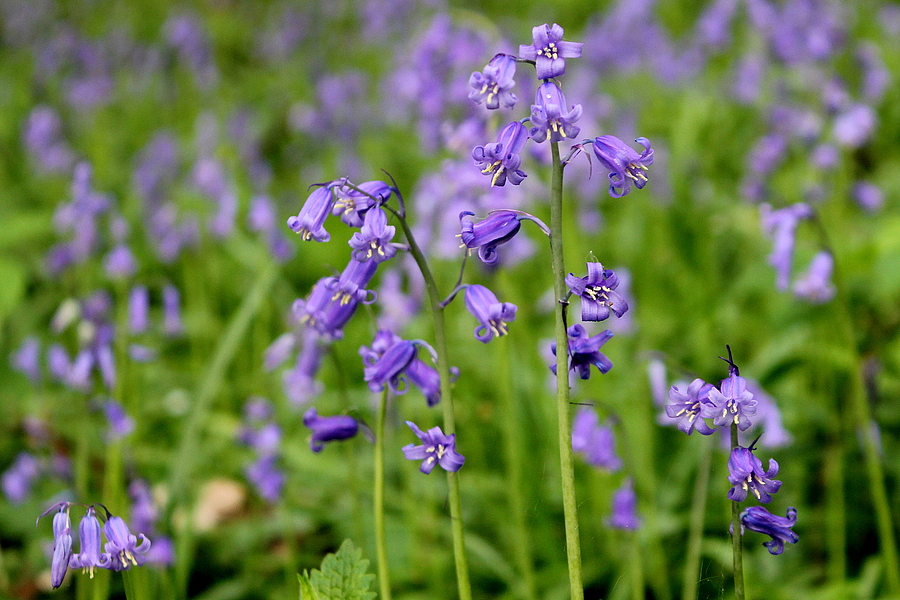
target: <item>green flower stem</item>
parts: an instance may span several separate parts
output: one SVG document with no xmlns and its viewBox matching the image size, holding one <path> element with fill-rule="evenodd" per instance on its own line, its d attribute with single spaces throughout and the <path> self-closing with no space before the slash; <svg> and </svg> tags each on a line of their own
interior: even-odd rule
<svg viewBox="0 0 900 600">
<path fill-rule="evenodd" d="M 411 253 L 423 277 L 425 283 L 430 311 L 432 315 L 434 331 L 434 347 L 438 356 L 437 368 L 440 378 L 441 400 L 444 422 L 444 434 L 449 435 L 455 433 L 455 418 L 451 392 L 451 381 L 444 311 L 440 294 L 423 252 L 418 245 L 402 212 L 395 212 L 405 236 Z M 471 600 L 472 596 L 464 539 L 459 481 L 459 472 L 447 472 L 448 480 L 451 527 L 459 596 L 460 600 Z"/>
<path fill-rule="evenodd" d="M 550 240 L 555 298 L 559 300 L 555 315 L 555 335 L 557 350 L 557 405 L 559 445 L 567 555 L 571 600 L 583 600 L 582 567 L 574 478 L 573 459 L 570 425 L 570 407 L 568 377 L 568 340 L 566 322 L 567 303 L 561 302 L 566 294 L 562 225 L 563 217 L 562 203 L 563 197 L 563 166 L 560 160 L 558 143 L 551 142 L 552 162 L 550 208 L 551 231 Z"/>
<path fill-rule="evenodd" d="M 708 492 L 713 440 L 707 437 L 701 438 L 702 451 L 694 488 L 688 537 L 688 544 L 684 568 L 683 592 L 681 597 L 686 600 L 697 598 L 698 584 L 700 577 L 700 565 L 704 523 L 706 511 L 706 503 Z"/>
<path fill-rule="evenodd" d="M 627 566 L 631 579 L 631 592 L 632 600 L 646 600 L 645 592 L 644 563 L 638 531 L 627 531 L 626 534 L 631 547 L 631 557 Z"/>
<path fill-rule="evenodd" d="M 740 516 L 741 511 L 740 502 L 735 501 L 731 501 L 732 525 L 733 568 L 734 574 L 735 596 L 735 600 L 744 600 L 745 596 L 742 555 L 742 536 Z M 739 446 L 737 425 L 734 422 L 731 426 L 731 448 L 733 449 Z"/>
<path fill-rule="evenodd" d="M 382 393 L 377 417 L 374 459 L 374 517 L 378 578 L 379 582 L 380 596 L 382 600 L 390 600 L 391 596 L 385 528 L 384 501 L 384 494 L 385 466 L 384 462 L 385 444 L 385 427 L 387 411 L 388 389 L 386 385 Z"/>
<path fill-rule="evenodd" d="M 122 571 L 126 600 L 148 600 L 151 598 L 149 591 L 148 571 L 143 568 L 136 568 Z"/>
</svg>

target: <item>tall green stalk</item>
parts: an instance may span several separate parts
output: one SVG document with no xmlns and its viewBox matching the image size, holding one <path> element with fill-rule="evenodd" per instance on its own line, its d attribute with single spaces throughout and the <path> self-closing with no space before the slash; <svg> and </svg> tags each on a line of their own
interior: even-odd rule
<svg viewBox="0 0 900 600">
<path fill-rule="evenodd" d="M 698 585 L 700 577 L 700 567 L 703 533 L 703 524 L 705 519 L 713 440 L 705 437 L 701 439 L 702 447 L 701 457 L 694 488 L 688 537 L 688 543 L 685 561 L 682 600 L 690 600 L 697 598 Z"/>
<path fill-rule="evenodd" d="M 413 257 L 423 277 L 425 283 L 429 308 L 432 316 L 434 331 L 434 347 L 438 356 L 437 368 L 440 378 L 441 404 L 443 408 L 444 433 L 450 435 L 455 433 L 455 418 L 451 392 L 451 381 L 444 311 L 440 294 L 423 252 L 417 243 L 407 222 L 404 209 L 395 211 Z M 448 472 L 449 504 L 451 520 L 451 528 L 458 588 L 460 600 L 471 600 L 472 596 L 464 539 L 459 481 L 459 472 Z"/>
<path fill-rule="evenodd" d="M 570 425 L 570 407 L 568 378 L 569 364 L 566 314 L 567 304 L 562 301 L 566 294 L 562 223 L 563 219 L 563 166 L 561 162 L 558 143 L 551 142 L 552 161 L 550 207 L 550 241 L 555 299 L 559 301 L 555 311 L 555 319 L 558 431 L 567 555 L 571 600 L 584 600 L 582 565 L 574 479 L 573 458 Z"/>
<path fill-rule="evenodd" d="M 382 393 L 377 417 L 374 459 L 374 519 L 378 577 L 381 600 L 390 600 L 391 596 L 386 541 L 384 506 L 384 490 L 385 470 L 384 465 L 385 443 L 384 436 L 387 410 L 388 386 L 385 387 Z"/>
<path fill-rule="evenodd" d="M 731 500 L 731 506 L 732 520 L 731 518 L 732 532 L 733 564 L 735 595 L 735 600 L 744 600 L 745 596 L 742 555 L 742 538 L 740 514 L 741 512 L 740 502 Z M 739 446 L 738 435 L 738 428 L 736 423 L 732 423 L 731 428 L 731 446 L 732 450 Z"/>
</svg>

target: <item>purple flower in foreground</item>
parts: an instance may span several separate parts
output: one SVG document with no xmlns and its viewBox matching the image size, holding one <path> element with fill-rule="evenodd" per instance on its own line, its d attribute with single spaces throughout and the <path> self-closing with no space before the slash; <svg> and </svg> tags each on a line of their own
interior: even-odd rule
<svg viewBox="0 0 900 600">
<path fill-rule="evenodd" d="M 531 108 L 531 121 L 533 126 L 530 131 L 531 138 L 536 142 L 541 143 L 550 135 L 550 142 L 556 142 L 576 138 L 580 132 L 580 128 L 574 124 L 582 116 L 583 110 L 580 104 L 574 105 L 569 110 L 565 96 L 559 86 L 554 82 L 544 82 L 538 89 L 535 96 L 535 103 Z"/>
<path fill-rule="evenodd" d="M 565 73 L 565 58 L 581 58 L 583 43 L 562 41 L 564 29 L 554 22 L 552 26 L 545 24 L 533 28 L 533 45 L 520 45 L 519 52 L 519 57 L 524 60 L 535 61 L 537 78 L 544 80 L 561 76 Z"/>
<path fill-rule="evenodd" d="M 352 227 L 362 227 L 366 213 L 374 206 L 384 204 L 391 196 L 393 188 L 384 182 L 377 180 L 361 183 L 354 189 L 348 186 L 337 187 L 337 196 L 332 209 L 332 214 L 340 217 L 341 221 Z"/>
<path fill-rule="evenodd" d="M 703 407 L 708 405 L 708 399 L 709 391 L 715 387 L 697 377 L 688 387 L 685 393 L 680 391 L 678 387 L 672 386 L 669 391 L 670 404 L 665 407 L 667 416 L 674 419 L 679 419 L 677 427 L 689 436 L 695 429 L 703 435 L 710 435 L 716 430 L 709 427 L 702 417 Z"/>
<path fill-rule="evenodd" d="M 572 441 L 573 451 L 584 454 L 586 462 L 594 467 L 601 468 L 614 472 L 620 468 L 622 463 L 615 450 L 615 437 L 612 429 L 609 425 L 599 426 L 599 417 L 594 409 L 587 407 L 581 407 L 575 417 L 572 424 Z"/>
<path fill-rule="evenodd" d="M 712 418 L 715 425 L 725 427 L 736 423 L 739 430 L 744 431 L 752 425 L 749 417 L 756 415 L 757 409 L 757 402 L 747 387 L 745 379 L 732 372 L 729 377 L 721 382 L 721 390 L 714 387 L 708 390 L 708 404 L 703 404 L 701 408 L 701 417 Z"/>
<path fill-rule="evenodd" d="M 131 533 L 127 525 L 121 517 L 115 516 L 109 516 L 104 526 L 104 531 L 108 541 L 104 547 L 110 558 L 111 562 L 109 568 L 116 571 L 127 570 L 134 566 L 143 565 L 146 559 L 145 555 L 151 547 L 151 541 L 141 533 L 136 536 Z"/>
<path fill-rule="evenodd" d="M 494 56 L 481 72 L 473 72 L 470 77 L 469 84 L 472 89 L 468 94 L 468 98 L 479 104 L 484 101 L 487 109 L 496 109 L 500 107 L 510 108 L 514 106 L 517 100 L 516 95 L 511 91 L 515 85 L 514 78 L 516 67 L 516 57 L 502 53 Z"/>
<path fill-rule="evenodd" d="M 780 555 L 784 549 L 784 543 L 796 543 L 800 537 L 790 529 L 796 524 L 796 509 L 790 506 L 787 510 L 786 517 L 781 517 L 771 514 L 766 508 L 759 506 L 752 506 L 744 510 L 741 514 L 741 522 L 742 528 L 772 536 L 772 541 L 762 543 L 772 555 Z"/>
<path fill-rule="evenodd" d="M 457 472 L 463 465 L 466 459 L 455 451 L 455 434 L 444 435 L 440 427 L 434 427 L 423 433 L 412 421 L 405 421 L 410 428 L 424 444 L 417 446 L 412 443 L 401 448 L 407 460 L 422 460 L 420 471 L 428 475 L 437 463 L 445 470 L 451 472 Z"/>
<path fill-rule="evenodd" d="M 390 243 L 394 236 L 396 228 L 387 224 L 387 217 L 384 210 L 376 207 L 366 211 L 361 230 L 353 234 L 349 244 L 354 250 L 352 254 L 357 261 L 366 261 L 371 260 L 376 263 L 380 263 L 390 259 L 396 254 L 397 248 Z"/>
<path fill-rule="evenodd" d="M 441 400 L 440 377 L 437 370 L 418 358 L 414 358 L 407 367 L 405 373 L 408 380 L 419 388 L 423 394 L 429 407 L 435 406 Z M 455 370 L 455 367 L 450 370 Z"/>
<path fill-rule="evenodd" d="M 408 390 L 402 377 L 405 371 L 417 354 L 417 342 L 402 339 L 391 345 L 379 358 L 370 352 L 361 352 L 365 363 L 364 372 L 364 380 L 368 382 L 369 388 L 374 392 L 382 391 L 386 384 L 395 394 L 403 394 Z"/>
<path fill-rule="evenodd" d="M 807 271 L 794 282 L 793 289 L 795 295 L 814 303 L 826 303 L 834 297 L 836 292 L 835 287 L 831 282 L 834 261 L 830 253 L 823 250 L 814 256 Z"/>
<path fill-rule="evenodd" d="M 598 349 L 613 336 L 612 330 L 606 330 L 591 338 L 584 327 L 578 323 L 568 328 L 569 362 L 569 369 L 575 371 L 583 381 L 590 378 L 590 365 L 596 366 L 602 374 L 607 373 L 613 366 L 611 361 Z M 556 344 L 552 343 L 551 349 L 555 357 L 557 351 Z M 556 374 L 556 363 L 549 368 Z"/>
<path fill-rule="evenodd" d="M 643 146 L 644 150 L 640 155 L 620 139 L 611 135 L 604 135 L 594 139 L 593 143 L 595 156 L 605 168 L 610 171 L 609 176 L 610 183 L 609 190 L 610 196 L 614 198 L 622 197 L 630 193 L 632 182 L 639 189 L 643 188 L 648 181 L 645 171 L 654 163 L 654 157 L 649 140 L 643 137 L 638 138 L 634 141 Z"/>
<path fill-rule="evenodd" d="M 733 486 L 728 493 L 729 499 L 740 503 L 747 498 L 748 492 L 752 492 L 759 502 L 768 503 L 772 500 L 771 494 L 776 493 L 782 485 L 781 481 L 770 479 L 777 474 L 779 467 L 775 459 L 770 459 L 768 471 L 763 472 L 761 461 L 753 454 L 751 448 L 737 447 L 732 450 L 728 463 L 729 473 L 728 479 Z"/>
<path fill-rule="evenodd" d="M 326 242 L 330 240 L 330 235 L 323 227 L 325 221 L 332 209 L 335 201 L 332 189 L 333 184 L 320 185 L 310 194 L 298 215 L 289 217 L 287 221 L 288 226 L 305 241 L 314 240 L 320 242 Z"/>
<path fill-rule="evenodd" d="M 524 125 L 518 121 L 513 121 L 505 126 L 500 130 L 496 143 L 482 146 L 477 146 L 473 149 L 472 156 L 483 174 L 492 174 L 491 186 L 503 187 L 507 180 L 514 185 L 519 185 L 527 175 L 519 169 L 521 162 L 520 154 L 528 138 L 528 133 Z"/>
<path fill-rule="evenodd" d="M 58 511 L 54 516 L 52 524 L 54 539 L 54 544 L 51 562 L 51 584 L 54 589 L 59 588 L 64 579 L 72 554 L 72 547 L 71 524 L 69 514 L 70 503 L 62 502 L 51 507 L 39 516 L 38 520 L 58 507 Z"/>
<path fill-rule="evenodd" d="M 474 331 L 475 338 L 485 344 L 495 337 L 500 337 L 508 333 L 507 322 L 515 321 L 517 306 L 508 302 L 500 302 L 494 294 L 486 287 L 479 285 L 467 285 L 465 295 L 465 304 L 470 313 L 477 318 L 480 324 Z"/>
<path fill-rule="evenodd" d="M 499 258 L 496 248 L 512 239 L 520 229 L 522 220 L 530 220 L 537 224 L 545 234 L 549 235 L 549 228 L 542 222 L 532 215 L 513 209 L 492 210 L 486 218 L 476 223 L 470 218 L 475 215 L 470 211 L 464 211 L 459 214 L 461 233 L 457 235 L 461 240 L 463 245 L 471 250 L 477 248 L 479 256 L 484 263 L 491 265 L 496 264 Z"/>
<path fill-rule="evenodd" d="M 617 317 L 623 316 L 628 309 L 628 305 L 624 298 L 614 291 L 620 281 L 612 269 L 604 269 L 600 262 L 587 262 L 588 275 L 583 278 L 579 278 L 570 273 L 566 277 L 565 281 L 571 292 L 581 297 L 583 321 L 602 321 L 608 319 L 611 310 Z"/>
<path fill-rule="evenodd" d="M 325 442 L 344 440 L 354 437 L 358 432 L 359 426 L 358 422 L 350 416 L 340 415 L 325 417 L 318 416 L 316 408 L 310 408 L 304 415 L 303 419 L 304 425 L 313 431 L 310 441 L 310 446 L 313 452 L 321 452 Z"/>
<path fill-rule="evenodd" d="M 69 562 L 69 566 L 74 569 L 80 568 L 89 573 L 90 578 L 93 578 L 95 569 L 100 568 L 109 569 L 111 564 L 111 556 L 107 553 L 101 553 L 101 528 L 99 520 L 96 516 L 94 506 L 89 506 L 79 525 L 80 553 L 73 554 Z"/>
<path fill-rule="evenodd" d="M 634 530 L 640 527 L 640 520 L 637 514 L 637 497 L 634 489 L 632 480 L 630 478 L 625 480 L 620 488 L 613 494 L 612 501 L 612 513 L 608 521 L 608 525 L 613 528 L 618 529 Z"/>
</svg>

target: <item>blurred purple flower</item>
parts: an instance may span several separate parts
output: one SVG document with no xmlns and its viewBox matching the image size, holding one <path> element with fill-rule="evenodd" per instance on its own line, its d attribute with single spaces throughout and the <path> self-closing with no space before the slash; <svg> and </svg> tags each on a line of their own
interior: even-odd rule
<svg viewBox="0 0 900 600">
<path fill-rule="evenodd" d="M 569 369 L 577 373 L 582 380 L 590 379 L 590 366 L 596 366 L 602 374 L 607 373 L 613 366 L 611 361 L 599 350 L 613 335 L 612 330 L 606 330 L 592 337 L 589 336 L 585 328 L 578 323 L 568 328 Z M 555 341 L 551 347 L 552 353 L 556 357 L 557 349 Z M 555 361 L 550 367 L 553 373 L 557 374 Z"/>
<path fill-rule="evenodd" d="M 35 481 L 40 475 L 43 469 L 39 461 L 28 452 L 22 451 L 16 457 L 12 464 L 0 477 L 0 486 L 8 500 L 13 504 L 20 504 L 26 499 Z"/>
<path fill-rule="evenodd" d="M 175 286 L 170 284 L 163 287 L 163 329 L 166 335 L 172 337 L 181 335 L 184 331 L 184 328 L 181 317 L 180 294 L 178 290 Z"/>
<path fill-rule="evenodd" d="M 109 442 L 115 442 L 125 437 L 134 431 L 135 427 L 134 419 L 130 418 L 121 404 L 113 400 L 108 400 L 103 404 L 103 408 L 109 428 L 105 436 Z"/>
<path fill-rule="evenodd" d="M 862 146 L 868 141 L 874 132 L 877 124 L 877 117 L 872 107 L 866 104 L 857 103 L 852 105 L 835 117 L 833 125 L 833 135 L 836 141 L 842 146 L 854 149 Z"/>
<path fill-rule="evenodd" d="M 245 472 L 247 478 L 254 486 L 261 497 L 271 503 L 277 502 L 281 495 L 287 477 L 278 467 L 278 456 L 274 454 L 261 454 L 256 460 L 246 467 Z"/>
<path fill-rule="evenodd" d="M 762 227 L 765 234 L 773 240 L 773 250 L 769 257 L 769 262 L 776 269 L 777 277 L 777 288 L 782 291 L 788 289 L 792 267 L 795 241 L 796 229 L 800 221 L 811 217 L 813 213 L 809 205 L 805 203 L 799 203 L 780 209 L 774 210 L 767 202 L 760 206 Z"/>
<path fill-rule="evenodd" d="M 854 186 L 852 190 L 852 195 L 854 199 L 861 208 L 867 212 L 871 213 L 878 212 L 882 207 L 884 203 L 884 195 L 881 188 L 872 183 L 865 181 L 858 181 Z"/>
<path fill-rule="evenodd" d="M 639 528 L 641 523 L 640 519 L 637 514 L 637 498 L 631 478 L 627 478 L 623 483 L 621 487 L 613 493 L 612 502 L 612 513 L 607 522 L 610 527 L 616 529 L 634 530 Z"/>
<path fill-rule="evenodd" d="M 132 334 L 141 334 L 147 331 L 149 323 L 149 292 L 146 286 L 138 284 L 132 287 L 129 297 L 129 304 L 128 308 L 129 316 L 129 326 Z"/>
<path fill-rule="evenodd" d="M 825 303 L 834 298 L 836 290 L 831 281 L 834 264 L 833 258 L 829 252 L 824 250 L 819 252 L 813 257 L 807 270 L 794 282 L 793 287 L 794 294 L 798 297 L 817 304 Z"/>
<path fill-rule="evenodd" d="M 359 425 L 356 420 L 349 416 L 343 415 L 338 415 L 327 417 L 319 417 L 315 408 L 310 408 L 304 415 L 303 419 L 304 425 L 312 431 L 310 446 L 314 452 L 321 452 L 325 442 L 344 440 L 354 437 L 358 433 Z"/>
<path fill-rule="evenodd" d="M 487 109 L 498 109 L 501 105 L 505 108 L 512 108 L 518 99 L 512 91 L 515 85 L 514 77 L 516 68 L 516 57 L 502 53 L 494 56 L 481 72 L 472 72 L 469 81 L 470 91 L 468 97 L 477 104 L 485 103 Z"/>
<path fill-rule="evenodd" d="M 581 407 L 573 420 L 572 427 L 572 443 L 573 451 L 584 454 L 586 462 L 592 466 L 614 472 L 621 468 L 622 463 L 615 450 L 615 439 L 612 427 L 608 425 L 600 426 L 598 416 L 595 410 L 589 407 Z"/>
<path fill-rule="evenodd" d="M 34 384 L 40 383 L 41 377 L 40 351 L 41 347 L 40 341 L 35 336 L 28 336 L 23 341 L 18 350 L 10 356 L 10 363 L 13 368 L 27 376 L 30 381 Z"/>
</svg>

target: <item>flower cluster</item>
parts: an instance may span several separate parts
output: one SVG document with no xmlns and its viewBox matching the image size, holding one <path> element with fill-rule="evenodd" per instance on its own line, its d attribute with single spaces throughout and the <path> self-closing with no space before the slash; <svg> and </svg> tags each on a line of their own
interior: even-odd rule
<svg viewBox="0 0 900 600">
<path fill-rule="evenodd" d="M 244 423 L 239 432 L 238 439 L 255 451 L 256 459 L 245 468 L 245 475 L 258 491 L 259 495 L 267 501 L 273 503 L 279 499 L 286 479 L 285 474 L 278 468 L 282 431 L 278 424 L 274 422 L 272 404 L 263 398 L 258 397 L 247 400 L 244 407 Z"/>
<path fill-rule="evenodd" d="M 85 570 L 93 579 L 94 571 L 99 568 L 117 571 L 127 570 L 134 566 L 141 566 L 146 560 L 146 553 L 150 550 L 151 542 L 141 532 L 136 536 L 132 534 L 127 525 L 121 517 L 111 515 L 102 505 L 89 505 L 79 525 L 80 552 L 73 553 L 73 542 L 69 512 L 73 504 L 68 502 L 63 502 L 52 506 L 39 516 L 38 519 L 56 510 L 53 520 L 54 546 L 51 562 L 51 585 L 57 589 L 62 583 L 68 568 Z M 102 526 L 97 514 L 97 506 L 105 512 L 105 522 Z M 102 534 L 108 539 L 101 550 Z"/>
</svg>

